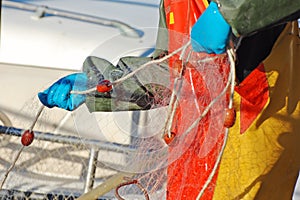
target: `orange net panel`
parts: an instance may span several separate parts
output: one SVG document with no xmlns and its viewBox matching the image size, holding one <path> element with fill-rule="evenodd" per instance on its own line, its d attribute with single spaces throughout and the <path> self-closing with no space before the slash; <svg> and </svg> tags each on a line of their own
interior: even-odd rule
<svg viewBox="0 0 300 200">
<path fill-rule="evenodd" d="M 211 102 L 220 94 L 225 87 L 227 81 L 229 69 L 226 57 L 216 57 L 204 65 L 196 64 L 202 60 L 201 55 L 195 54 L 194 62 L 191 62 L 186 65 L 183 78 L 186 83 L 182 87 L 183 94 L 180 96 L 178 106 L 176 110 L 175 119 L 172 127 L 172 131 L 175 135 L 173 143 L 170 143 L 169 157 L 173 161 L 168 168 L 168 182 L 167 195 L 168 199 L 196 199 L 201 189 L 208 180 L 209 176 L 212 174 L 222 147 L 225 132 L 224 123 L 224 115 L 226 104 L 226 94 L 221 98 L 199 122 L 196 126 L 187 133 L 193 123 L 198 120 L 200 116 Z M 203 198 L 211 199 L 213 194 L 215 181 L 217 174 L 215 174 L 204 194 Z M 174 155 L 179 158 L 173 159 Z M 180 140 L 179 146 L 177 140 Z"/>
<path fill-rule="evenodd" d="M 181 61 L 178 55 L 171 58 L 169 63 L 171 70 L 171 82 L 175 84 L 179 73 L 182 71 L 184 82 L 189 84 L 183 84 L 181 89 L 186 96 L 181 95 L 178 107 L 176 111 L 174 123 L 172 129 L 172 133 L 176 135 L 175 140 L 179 137 L 184 141 L 180 147 L 183 151 L 180 157 L 168 167 L 168 190 L 167 199 L 195 199 L 206 182 L 214 167 L 222 146 L 223 138 L 225 131 L 223 127 L 222 120 L 218 120 L 224 115 L 225 100 L 220 104 L 214 106 L 198 125 L 193 128 L 188 134 L 184 134 L 198 117 L 194 110 L 198 110 L 198 113 L 202 113 L 210 102 L 219 94 L 225 86 L 228 70 L 228 64 L 226 58 L 215 58 L 208 62 L 204 65 L 199 63 L 206 57 L 202 54 L 194 54 L 191 59 L 191 62 L 185 63 Z M 169 1 L 165 0 L 165 4 L 166 20 L 169 31 L 169 51 L 172 52 L 184 44 L 187 37 L 182 37 L 182 35 L 189 35 L 192 26 L 207 6 L 207 1 Z M 215 175 L 204 195 L 204 199 L 211 199 L 213 194 L 216 175 Z M 178 155 L 178 148 L 170 146 L 169 157 Z M 217 84 L 212 86 L 212 81 Z"/>
<path fill-rule="evenodd" d="M 180 1 L 164 0 L 165 14 L 166 20 L 166 24 L 169 31 L 169 52 L 172 52 L 180 47 L 187 41 L 183 41 L 183 39 L 187 39 L 186 37 L 182 37 L 182 35 L 180 34 L 189 35 L 193 25 L 201 14 L 206 9 L 207 5 L 207 0 L 187 0 L 189 1 L 184 0 Z M 175 55 L 174 57 L 170 59 L 170 66 L 172 66 L 172 61 L 178 59 L 178 56 Z"/>
</svg>

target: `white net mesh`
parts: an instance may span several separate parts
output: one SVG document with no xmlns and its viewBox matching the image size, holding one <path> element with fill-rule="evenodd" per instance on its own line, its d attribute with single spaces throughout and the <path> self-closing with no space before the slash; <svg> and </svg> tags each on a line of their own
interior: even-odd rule
<svg viewBox="0 0 300 200">
<path fill-rule="evenodd" d="M 21 140 L 22 129 L 29 128 L 33 121 L 41 105 L 36 97 L 34 98 L 19 112 L 28 117 L 23 121 L 14 120 L 16 128 L 9 128 L 3 132 L 11 135 L 9 141 L 1 146 L 1 180 L 3 184 L 0 196 L 4 199 L 63 199 L 72 199 L 81 194 L 84 188 L 86 170 L 88 165 L 89 151 L 80 141 L 74 144 L 68 139 L 68 135 L 63 136 L 66 141 L 59 139 L 59 135 L 55 136 L 54 131 L 66 114 L 58 109 L 54 111 L 45 108 L 40 116 L 34 128 L 36 138 L 30 146 L 23 148 L 20 155 L 16 161 L 14 166 L 8 175 L 5 184 L 3 181 L 8 169 L 13 165 L 22 147 Z M 52 133 L 46 133 L 42 131 L 52 131 Z"/>
<path fill-rule="evenodd" d="M 83 106 L 75 112 L 75 119 L 80 135 L 100 140 L 109 141 L 115 144 L 122 144 L 127 145 L 132 149 L 125 154 L 117 155 L 103 151 L 99 152 L 100 162 L 105 162 L 108 167 L 113 169 L 120 173 L 130 173 L 123 181 L 129 180 L 127 185 L 123 187 L 120 193 L 122 197 L 135 196 L 144 200 L 143 189 L 151 199 L 165 199 L 167 192 L 167 183 L 173 182 L 168 180 L 168 176 L 177 176 L 173 169 L 186 168 L 177 164 L 189 165 L 194 161 L 184 159 L 191 155 L 204 159 L 211 156 L 205 166 L 208 173 L 203 178 L 201 185 L 211 181 L 209 175 L 214 173 L 223 147 L 225 134 L 224 122 L 225 108 L 228 104 L 229 63 L 226 56 L 209 56 L 190 52 L 185 54 L 178 52 L 176 57 L 185 57 L 173 62 L 172 72 L 164 71 L 171 61 L 164 59 L 154 60 L 137 65 L 141 68 L 136 68 L 136 64 L 128 65 L 125 58 L 118 69 L 126 72 L 117 80 L 112 79 L 113 89 L 110 95 L 111 99 L 110 108 L 116 112 L 96 112 L 90 113 L 87 108 Z M 123 99 L 129 99 L 130 102 L 136 103 L 140 106 L 150 106 L 150 110 L 136 111 L 121 111 L 135 108 L 130 104 L 121 104 Z M 97 92 L 94 92 L 89 107 L 97 108 Z M 125 86 L 131 82 L 135 82 L 135 88 L 127 91 Z M 92 58 L 91 65 L 99 62 L 96 58 Z M 172 191 L 179 197 L 184 195 L 178 191 Z M 145 93 L 140 94 L 136 91 L 140 90 L 142 85 Z M 135 181 L 141 185 L 142 189 L 135 184 L 130 181 Z M 171 134 L 175 134 L 174 140 L 170 138 Z M 170 144 L 166 145 L 166 140 L 170 140 Z M 189 177 L 188 170 L 185 175 L 180 175 Z M 180 66 L 185 69 L 177 71 Z M 184 186 L 185 179 L 181 179 Z M 127 73 L 123 68 L 125 65 Z M 201 192 L 198 187 L 197 192 Z M 127 59 L 136 59 L 131 57 Z M 189 51 L 188 47 L 185 52 Z"/>
<path fill-rule="evenodd" d="M 122 71 L 122 78 L 114 79 L 108 76 L 113 85 L 113 90 L 104 97 L 94 91 L 89 93 L 89 101 L 74 112 L 74 119 L 79 135 L 62 135 L 53 132 L 56 126 L 63 122 L 66 112 L 59 109 L 44 109 L 34 127 L 36 140 L 29 146 L 25 147 L 3 185 L 1 195 L 5 198 L 21 197 L 26 199 L 74 199 L 96 186 L 96 189 L 86 194 L 97 198 L 110 199 L 166 199 L 166 195 L 184 196 L 185 190 L 174 191 L 170 188 L 177 184 L 189 184 L 187 178 L 191 180 L 199 179 L 199 185 L 195 186 L 196 193 L 202 195 L 200 190 L 206 190 L 211 183 L 224 145 L 225 132 L 224 123 L 225 108 L 228 104 L 228 88 L 230 80 L 229 62 L 226 55 L 210 56 L 192 52 L 190 46 L 186 46 L 173 55 L 171 61 L 166 57 L 141 63 L 134 60 L 132 65 L 128 66 L 126 62 L 108 73 L 115 72 Z M 8 134 L 12 135 L 8 143 L 2 145 L 1 168 L 1 174 L 5 174 L 13 163 L 17 151 L 22 147 L 19 137 L 22 131 L 12 128 L 4 131 Z M 39 101 L 35 98 L 20 112 L 31 114 L 27 121 L 23 121 L 14 126 L 25 128 L 30 127 L 40 106 Z M 114 112 L 96 112 L 99 99 L 110 99 L 109 109 Z M 205 172 L 201 177 L 191 174 L 187 167 L 194 165 L 193 162 L 200 162 L 199 168 Z M 83 196 L 82 199 L 90 199 L 91 196 Z M 198 160 L 208 160 L 204 164 Z M 136 106 L 143 109 L 138 110 Z"/>
</svg>

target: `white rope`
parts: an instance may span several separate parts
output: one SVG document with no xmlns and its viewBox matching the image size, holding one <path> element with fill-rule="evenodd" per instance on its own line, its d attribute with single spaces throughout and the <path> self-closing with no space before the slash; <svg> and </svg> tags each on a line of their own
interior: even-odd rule
<svg viewBox="0 0 300 200">
<path fill-rule="evenodd" d="M 196 200 L 200 200 L 208 186 L 211 182 L 216 173 L 217 170 L 224 152 L 227 142 L 229 130 L 230 129 L 226 128 L 224 136 L 224 139 L 222 147 L 218 156 L 215 164 L 212 171 L 209 176 L 207 180 L 203 186 L 196 199 Z M 229 58 L 230 64 L 230 72 L 231 76 L 230 77 L 231 87 L 229 104 L 229 108 L 232 108 L 233 104 L 233 98 L 235 82 L 235 67 L 234 54 L 232 49 L 228 49 L 227 52 Z"/>
<path fill-rule="evenodd" d="M 181 51 L 187 49 L 187 48 L 190 44 L 190 42 L 187 42 L 186 44 L 169 54 L 159 59 L 149 61 L 145 63 L 138 68 L 129 73 L 123 77 L 116 80 L 110 83 L 113 85 L 116 85 L 130 78 L 136 74 L 138 72 L 144 69 L 145 68 L 155 64 L 159 64 L 163 62 L 176 54 Z M 92 88 L 87 90 L 81 91 L 72 91 L 69 93 L 74 94 L 88 94 L 96 91 L 96 88 Z"/>
</svg>

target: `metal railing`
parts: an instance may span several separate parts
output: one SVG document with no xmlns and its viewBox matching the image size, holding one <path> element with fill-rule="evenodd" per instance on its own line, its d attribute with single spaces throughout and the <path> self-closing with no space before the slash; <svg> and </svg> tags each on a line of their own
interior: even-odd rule
<svg viewBox="0 0 300 200">
<path fill-rule="evenodd" d="M 84 178 L 85 178 L 84 188 L 82 188 L 84 196 L 83 198 L 84 200 L 86 195 L 94 195 L 94 191 L 93 193 L 87 193 L 93 189 L 97 165 L 98 155 L 98 151 L 102 150 L 115 152 L 123 154 L 127 154 L 133 152 L 135 149 L 129 145 L 126 145 L 95 140 L 81 138 L 76 136 L 72 136 L 62 135 L 52 133 L 44 132 L 34 131 L 34 136 L 35 140 L 47 142 L 63 144 L 70 145 L 75 147 L 79 147 L 83 145 L 88 149 L 89 153 L 87 161 L 88 162 L 85 170 L 85 174 Z M 21 137 L 25 129 L 15 128 L 16 127 L 2 126 L 0 124 L 0 137 L 16 136 Z M 125 177 L 124 173 L 118 173 L 112 177 L 113 183 L 110 183 L 110 179 L 104 183 L 105 185 L 104 190 L 102 189 L 100 194 L 103 195 L 110 190 L 113 186 L 107 186 L 107 184 L 111 185 L 116 184 L 115 177 L 119 177 L 121 182 L 121 177 Z M 5 195 L 14 192 L 10 195 L 22 194 L 22 192 L 13 189 L 9 191 L 6 189 L 0 191 Z M 46 194 L 49 195 L 56 195 L 54 194 Z M 76 194 L 77 197 L 81 194 Z M 31 194 L 37 195 L 38 194 L 33 193 Z M 68 192 L 66 190 L 66 195 Z"/>
</svg>

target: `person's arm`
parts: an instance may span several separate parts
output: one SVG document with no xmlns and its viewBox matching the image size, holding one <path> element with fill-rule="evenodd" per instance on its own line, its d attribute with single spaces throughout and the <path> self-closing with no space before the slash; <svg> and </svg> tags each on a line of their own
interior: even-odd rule
<svg viewBox="0 0 300 200">
<path fill-rule="evenodd" d="M 163 64 L 158 65 L 154 65 L 148 68 L 147 67 L 130 77 L 114 85 L 112 90 L 108 93 L 101 93 L 97 92 L 93 94 L 87 95 L 85 103 L 90 112 L 104 111 L 107 112 L 122 111 L 145 110 L 165 106 L 164 102 L 170 93 L 168 88 L 169 86 L 169 72 L 168 67 Z M 116 66 L 104 59 L 93 56 L 88 56 L 83 65 L 83 71 L 89 78 L 88 88 L 95 87 L 97 84 L 101 75 L 103 79 L 109 80 L 112 82 L 118 80 L 136 70 L 144 64 L 150 61 L 153 58 L 147 57 L 143 57 L 127 56 L 120 58 Z"/>
<path fill-rule="evenodd" d="M 220 11 L 225 20 L 230 24 L 233 33 L 237 36 L 243 35 L 247 35 L 261 29 L 272 25 L 277 23 L 291 15 L 295 13 L 299 14 L 300 10 L 300 1 L 298 0 L 242 0 L 214 0 L 218 5 Z"/>
<path fill-rule="evenodd" d="M 147 62 L 151 61 L 152 58 L 148 57 L 136 57 L 130 56 L 121 58 L 116 66 L 104 59 L 93 56 L 88 56 L 83 64 L 83 71 L 80 73 L 71 74 L 61 78 L 44 91 L 39 93 L 38 96 L 41 103 L 49 108 L 56 107 L 71 111 L 75 110 L 81 105 L 85 103 L 90 112 L 103 111 L 107 112 L 120 111 L 146 110 L 163 106 L 166 98 L 170 95 L 169 84 L 169 72 L 168 67 L 162 64 L 146 68 L 130 77 L 114 85 L 112 90 L 105 92 L 97 91 L 96 89 L 98 84 L 104 80 L 108 80 L 112 83 L 134 71 Z M 79 93 L 73 92 L 75 91 L 82 91 Z"/>
</svg>

